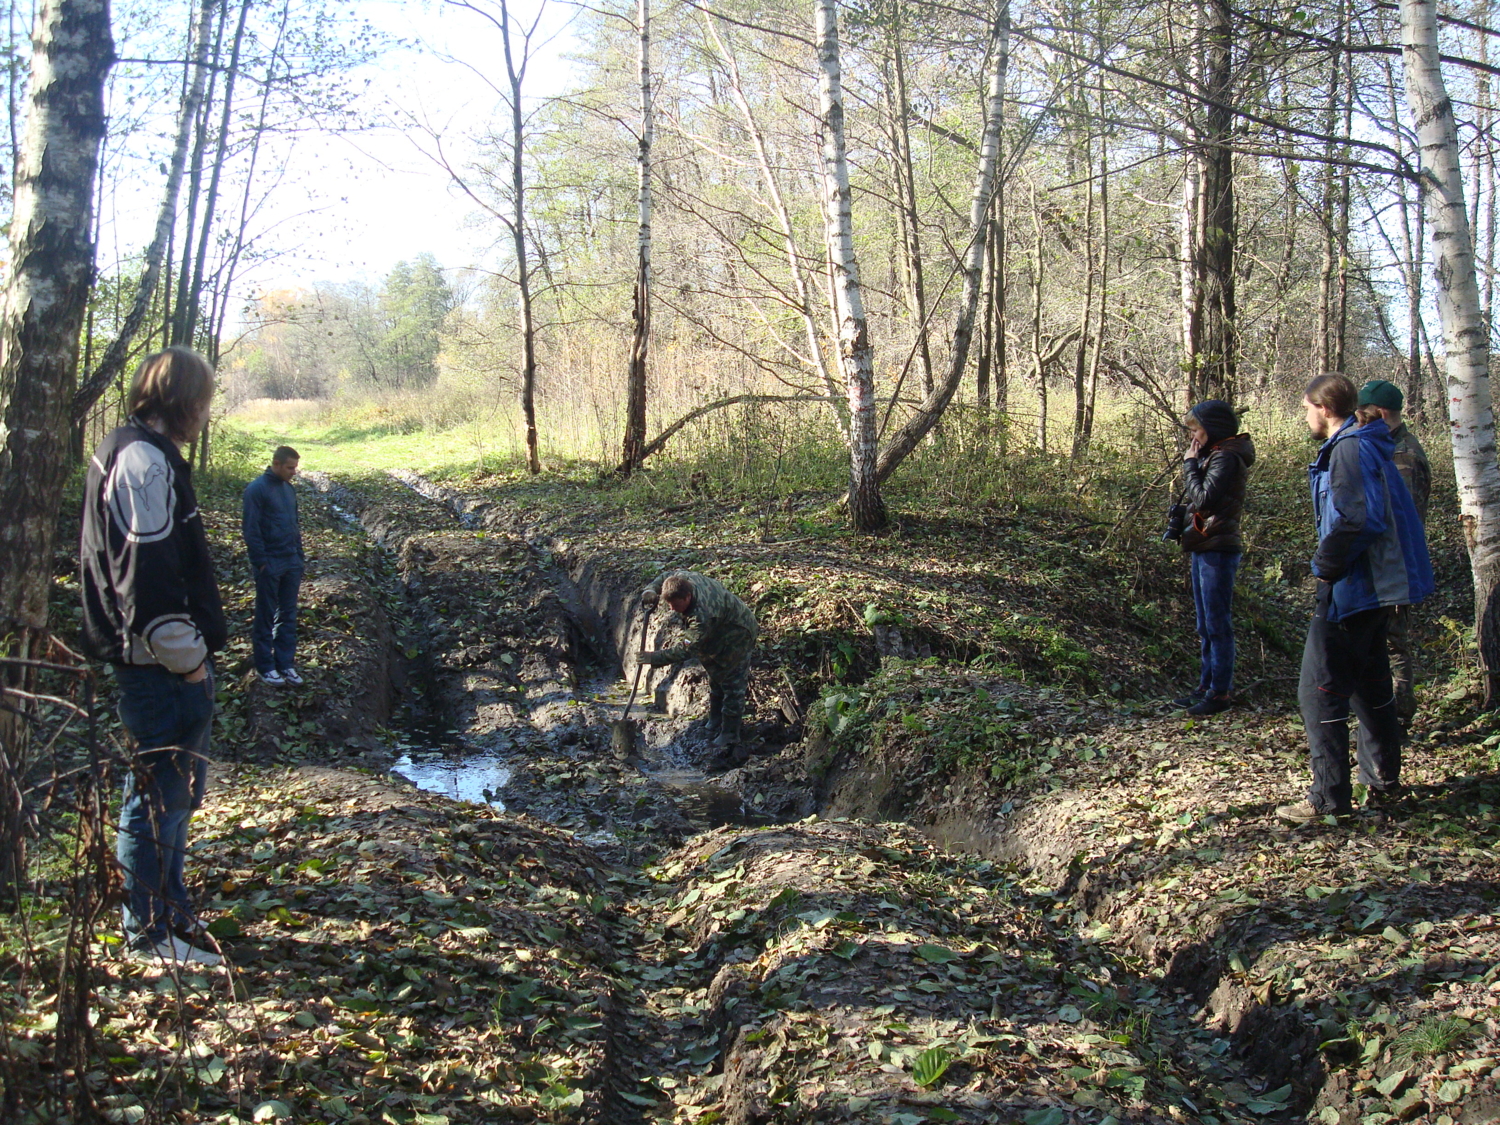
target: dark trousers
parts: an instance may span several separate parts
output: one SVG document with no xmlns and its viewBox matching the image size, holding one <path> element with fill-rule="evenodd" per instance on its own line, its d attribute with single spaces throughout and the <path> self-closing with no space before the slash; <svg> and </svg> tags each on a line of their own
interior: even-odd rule
<svg viewBox="0 0 1500 1125">
<path fill-rule="evenodd" d="M 256 670 L 262 674 L 294 667 L 297 636 L 296 623 L 298 597 L 302 573 L 301 569 L 273 575 L 260 570 L 255 573 L 256 594 L 252 635 L 253 660 Z"/>
<path fill-rule="evenodd" d="M 123 871 L 125 888 L 124 927 L 128 935 L 162 940 L 174 926 L 190 924 L 195 916 L 183 878 L 189 821 L 194 810 L 202 803 L 207 780 L 207 760 L 214 709 L 215 678 L 211 670 L 202 682 L 192 683 L 160 666 L 115 666 L 114 673 L 120 689 L 119 711 L 123 724 L 137 742 L 137 755 L 126 778 L 117 843 L 117 859 Z"/>
<path fill-rule="evenodd" d="M 1333 624 L 1327 618 L 1331 585 L 1319 582 L 1317 607 L 1307 632 L 1299 685 L 1299 703 L 1308 739 L 1312 780 L 1307 800 L 1317 811 L 1343 813 L 1352 807 L 1349 750 L 1349 718 L 1351 711 L 1359 720 L 1357 751 L 1359 782 L 1377 790 L 1391 789 L 1399 780 L 1402 732 L 1398 721 L 1387 648 L 1388 607 L 1352 614 Z"/>
</svg>

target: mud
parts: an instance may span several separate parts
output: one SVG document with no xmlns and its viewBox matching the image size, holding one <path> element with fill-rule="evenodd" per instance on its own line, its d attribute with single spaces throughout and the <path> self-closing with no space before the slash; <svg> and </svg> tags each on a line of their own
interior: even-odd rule
<svg viewBox="0 0 1500 1125">
<path fill-rule="evenodd" d="M 396 771 L 424 789 L 530 816 L 571 834 L 608 863 L 635 870 L 680 844 L 666 866 L 681 887 L 723 876 L 705 850 L 738 848 L 734 827 L 787 825 L 811 817 L 904 822 L 940 846 L 1024 873 L 1062 927 L 1048 938 L 1011 914 L 990 918 L 1018 946 L 1080 941 L 1077 956 L 1088 958 L 1107 940 L 1114 959 L 1099 959 L 1099 981 L 1117 981 L 1120 995 L 1176 989 L 1192 1016 L 1167 1026 L 1156 1049 L 1203 1083 L 1234 1080 L 1261 1090 L 1292 1089 L 1255 1115 L 1273 1121 L 1317 1107 L 1348 1121 L 1359 1100 L 1330 1080 L 1319 1048 L 1336 1007 L 1280 995 L 1256 973 L 1255 949 L 1278 974 L 1278 957 L 1306 956 L 1308 924 L 1290 907 L 1253 931 L 1243 905 L 1244 870 L 1287 845 L 1287 834 L 1268 826 L 1265 815 L 1298 763 L 1247 779 L 1245 754 L 1269 754 L 1260 722 L 1239 737 L 1160 715 L 1131 716 L 1080 704 L 1076 696 L 965 671 L 957 661 L 931 668 L 935 644 L 918 629 L 873 625 L 860 658 L 875 668 L 917 661 L 909 715 L 921 718 L 928 699 L 985 695 L 1031 761 L 1025 778 L 933 763 L 929 745 L 900 736 L 852 741 L 805 729 L 795 686 L 808 669 L 756 670 L 749 751 L 744 762 L 719 762 L 700 730 L 707 689 L 701 669 L 648 670 L 635 708 L 638 738 L 623 756 L 610 742 L 611 722 L 625 717 L 627 652 L 665 643 L 664 618 L 641 619 L 636 600 L 640 584 L 671 562 L 641 550 L 554 537 L 528 514 L 404 473 L 384 485 L 345 488 L 325 478 L 317 485 L 392 554 L 406 612 L 398 659 L 411 686 L 402 722 L 409 746 Z M 646 911 L 663 933 L 686 941 L 718 1067 L 713 1091 L 728 1121 L 769 1120 L 774 1094 L 766 1043 L 788 1043 L 806 1030 L 772 1009 L 749 1021 L 753 998 L 776 992 L 783 960 L 768 936 L 753 967 L 737 960 L 725 914 L 664 903 Z M 755 933 L 778 934 L 788 915 L 774 907 L 783 891 L 807 898 L 823 892 L 793 877 L 802 853 L 821 863 L 880 853 L 879 832 L 781 827 L 746 849 L 792 867 L 763 877 Z M 902 972 L 881 961 L 859 963 L 870 980 L 827 992 L 814 1006 L 901 987 Z M 976 1097 L 958 1107 L 966 1120 L 992 1120 L 1006 1102 Z M 851 1013 L 823 1029 L 822 1037 L 878 1035 Z M 1211 887 L 1188 902 L 1170 892 L 1189 870 Z M 1222 1036 L 1229 1053 L 1199 1060 L 1192 1036 Z M 1296 902 L 1295 878 L 1282 871 L 1278 890 L 1256 894 Z M 993 1021 L 1010 1018 L 997 993 L 988 1007 Z M 879 913 L 879 901 L 859 898 L 857 915 Z"/>
<path fill-rule="evenodd" d="M 401 721 L 405 751 L 394 772 L 424 789 L 533 816 L 575 834 L 615 862 L 634 863 L 697 832 L 725 824 L 760 825 L 802 808 L 746 792 L 744 769 L 727 769 L 702 733 L 701 714 L 706 708 L 706 681 L 701 669 L 649 670 L 631 715 L 639 733 L 624 755 L 610 743 L 611 724 L 622 717 L 629 692 L 622 652 L 640 647 L 642 627 L 651 648 L 666 642 L 662 615 L 643 620 L 636 600 L 644 576 L 632 568 L 510 526 L 492 507 L 403 472 L 384 485 L 350 487 L 323 474 L 309 482 L 392 555 L 408 622 L 398 656 L 410 687 Z M 782 743 L 792 737 L 783 724 L 770 723 L 767 733 Z"/>
</svg>

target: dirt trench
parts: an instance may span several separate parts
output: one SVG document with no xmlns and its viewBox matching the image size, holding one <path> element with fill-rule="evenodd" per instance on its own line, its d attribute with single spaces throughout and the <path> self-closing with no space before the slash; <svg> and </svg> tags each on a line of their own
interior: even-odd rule
<svg viewBox="0 0 1500 1125">
<path fill-rule="evenodd" d="M 1067 827 L 1074 817 L 1053 800 L 1007 816 L 997 800 L 926 801 L 889 761 L 837 759 L 816 783 L 806 767 L 828 759 L 829 749 L 813 737 L 806 746 L 784 747 L 794 733 L 781 721 L 767 724 L 780 738 L 756 745 L 754 759 L 737 769 L 719 770 L 696 722 L 705 705 L 706 686 L 701 669 L 647 670 L 635 712 L 641 731 L 633 752 L 622 758 L 609 743 L 610 723 L 624 712 L 623 653 L 665 643 L 664 614 L 644 620 L 637 604 L 641 583 L 662 568 L 656 559 L 559 540 L 494 505 L 402 472 L 389 492 L 354 492 L 324 477 L 316 485 L 394 555 L 412 618 L 412 644 L 403 657 L 424 704 L 409 709 L 408 738 L 430 744 L 409 747 L 395 771 L 425 788 L 532 816 L 573 832 L 607 861 L 633 867 L 663 849 L 716 826 L 793 820 L 819 812 L 860 819 L 909 821 L 946 847 L 1016 864 L 1057 887 L 1091 924 L 1110 913 L 1097 871 L 1079 869 L 1080 842 Z M 1306 1034 L 1298 1022 L 1238 1011 L 1228 1022 L 1293 1050 L 1266 1053 L 1265 1079 L 1315 1089 L 1317 1075 L 1295 1069 L 1306 1055 Z M 1221 996 L 1222 958 L 1202 956 L 1171 965 L 1171 979 L 1202 1001 Z M 1171 957 L 1170 938 L 1142 930 L 1123 939 L 1147 958 Z M 715 1019 L 727 1027 L 721 994 Z"/>
<path fill-rule="evenodd" d="M 641 647 L 667 644 L 666 614 L 643 618 L 638 591 L 651 572 L 637 560 L 582 550 L 504 521 L 498 510 L 409 473 L 399 473 L 388 488 L 350 488 L 324 475 L 309 482 L 393 555 L 409 617 L 401 659 L 409 688 L 402 718 L 402 751 L 394 770 L 425 789 L 533 816 L 573 832 L 611 861 L 635 866 L 648 854 L 717 825 L 762 823 L 811 811 L 802 794 L 779 793 L 770 811 L 746 792 L 744 769 L 724 770 L 702 727 L 708 688 L 702 668 L 645 669 L 631 716 L 639 732 L 628 748 L 611 739 L 630 694 L 622 652 Z M 797 734 L 782 719 L 753 728 L 779 746 Z"/>
<path fill-rule="evenodd" d="M 625 756 L 616 755 L 608 733 L 626 699 L 621 655 L 642 645 L 637 590 L 667 562 L 642 551 L 559 540 L 537 520 L 403 473 L 388 489 L 353 493 L 327 481 L 321 486 L 394 553 L 410 619 L 404 660 L 425 704 L 406 724 L 406 754 L 397 772 L 438 793 L 492 804 L 566 830 L 612 865 L 634 869 L 678 843 L 681 884 L 722 875 L 692 857 L 703 832 L 724 826 L 787 823 L 818 813 L 837 818 L 908 823 L 945 848 L 1018 868 L 1038 885 L 1074 934 L 1107 933 L 1110 946 L 1137 959 L 1180 995 L 1193 1018 L 1170 1032 L 1170 1052 L 1196 1027 L 1224 1038 L 1240 1080 L 1261 1089 L 1291 1088 L 1283 1103 L 1256 1109 L 1261 1120 L 1293 1119 L 1311 1110 L 1333 1111 L 1339 1121 L 1357 1121 L 1356 1100 L 1330 1078 L 1318 1046 L 1330 1033 L 1327 1013 L 1262 984 L 1236 949 L 1262 948 L 1261 962 L 1276 969 L 1276 943 L 1294 943 L 1294 927 L 1253 935 L 1238 900 L 1160 907 L 1157 886 L 1182 863 L 1190 832 L 1208 833 L 1209 850 L 1279 846 L 1276 836 L 1242 828 L 1243 779 L 1234 770 L 1206 789 L 1191 771 L 1179 804 L 1150 811 L 1148 830 L 1119 831 L 1139 820 L 1139 791 L 1164 774 L 1159 747 L 1182 741 L 1179 722 L 1145 719 L 1137 758 L 1106 779 L 1080 767 L 1055 787 L 1016 788 L 958 772 L 936 785 L 899 753 L 851 753 L 784 721 L 773 693 L 764 692 L 751 758 L 725 771 L 698 733 L 705 692 L 701 670 L 644 677 L 639 739 Z M 774 965 L 747 976 L 731 945 L 690 972 L 706 972 L 703 1022 L 723 1063 L 717 1089 L 732 1121 L 761 1120 L 766 1096 L 761 1035 L 786 1038 L 787 1026 L 739 1022 L 748 989 L 771 987 Z M 1110 724 L 1046 693 L 988 681 L 995 697 L 1013 696 L 1047 730 L 1081 737 Z M 663 907 L 664 933 L 684 929 L 699 949 L 714 948 L 716 925 L 705 900 L 694 912 Z M 622 1008 L 632 1043 L 674 1040 L 644 994 Z M 848 851 L 844 837 L 793 832 L 786 837 L 813 855 Z M 775 926 L 781 884 L 772 881 L 759 911 Z M 671 1064 L 670 1049 L 638 1057 L 635 1071 Z M 647 647 L 663 644 L 663 618 L 647 622 Z M 1191 828 L 1178 834 L 1171 821 L 1191 816 Z M 478 768 L 490 783 L 463 786 Z M 1150 988 L 1145 975 L 1121 991 Z"/>
</svg>

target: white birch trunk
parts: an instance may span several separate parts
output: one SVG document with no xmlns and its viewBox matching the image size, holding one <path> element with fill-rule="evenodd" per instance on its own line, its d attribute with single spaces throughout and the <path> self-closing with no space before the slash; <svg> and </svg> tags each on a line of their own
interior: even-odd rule
<svg viewBox="0 0 1500 1125">
<path fill-rule="evenodd" d="M 1440 68 L 1435 0 L 1401 0 L 1402 53 L 1408 106 L 1415 124 L 1434 254 L 1436 294 L 1443 332 L 1450 433 L 1464 529 L 1473 574 L 1477 631 L 1482 666 L 1486 674 L 1486 703 L 1492 707 L 1500 698 L 1500 609 L 1496 598 L 1500 575 L 1500 467 L 1497 463 L 1487 327 L 1483 320 L 1453 110 Z"/>
<path fill-rule="evenodd" d="M 851 194 L 845 147 L 844 112 L 836 0 L 815 0 L 815 28 L 820 70 L 820 123 L 823 147 L 825 194 L 825 228 L 831 266 L 840 358 L 846 382 L 850 423 L 849 439 L 850 469 L 849 507 L 854 528 L 865 533 L 883 530 L 888 522 L 876 470 L 877 441 L 874 392 L 873 356 L 853 240 Z"/>
<path fill-rule="evenodd" d="M 988 46 L 990 67 L 988 79 L 979 160 L 971 203 L 969 236 L 963 262 L 964 286 L 950 348 L 949 367 L 944 378 L 880 452 L 877 470 L 882 482 L 938 422 L 957 389 L 966 369 L 978 302 L 982 286 L 989 212 L 997 184 L 1004 91 L 1009 58 L 1010 0 L 999 0 L 991 22 Z"/>
</svg>

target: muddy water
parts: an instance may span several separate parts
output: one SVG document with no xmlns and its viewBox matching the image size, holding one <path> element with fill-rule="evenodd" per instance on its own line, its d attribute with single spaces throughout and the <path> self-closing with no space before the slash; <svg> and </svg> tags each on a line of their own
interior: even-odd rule
<svg viewBox="0 0 1500 1125">
<path fill-rule="evenodd" d="M 499 755 L 481 752 L 474 753 L 410 750 L 393 764 L 392 772 L 408 780 L 421 789 L 461 801 L 488 804 L 504 812 L 503 792 L 514 772 Z"/>
<path fill-rule="evenodd" d="M 622 717 L 631 690 L 612 637 L 629 608 L 601 598 L 599 589 L 579 590 L 549 542 L 529 541 L 490 519 L 487 505 L 406 471 L 389 475 L 411 492 L 410 505 L 387 496 L 369 500 L 324 474 L 306 474 L 342 518 L 360 527 L 401 559 L 402 583 L 419 635 L 402 653 L 415 692 L 395 773 L 428 792 L 538 816 L 607 851 L 651 841 L 663 843 L 724 824 L 773 823 L 744 798 L 742 771 L 707 768 L 715 759 L 694 709 L 675 693 L 675 706 L 665 710 L 652 692 L 638 696 L 630 716 L 639 730 L 631 753 L 621 756 L 611 747 L 611 726 Z M 525 620 L 498 619 L 482 657 L 453 653 L 449 625 L 469 615 L 499 588 L 508 591 L 531 612 Z"/>
</svg>

